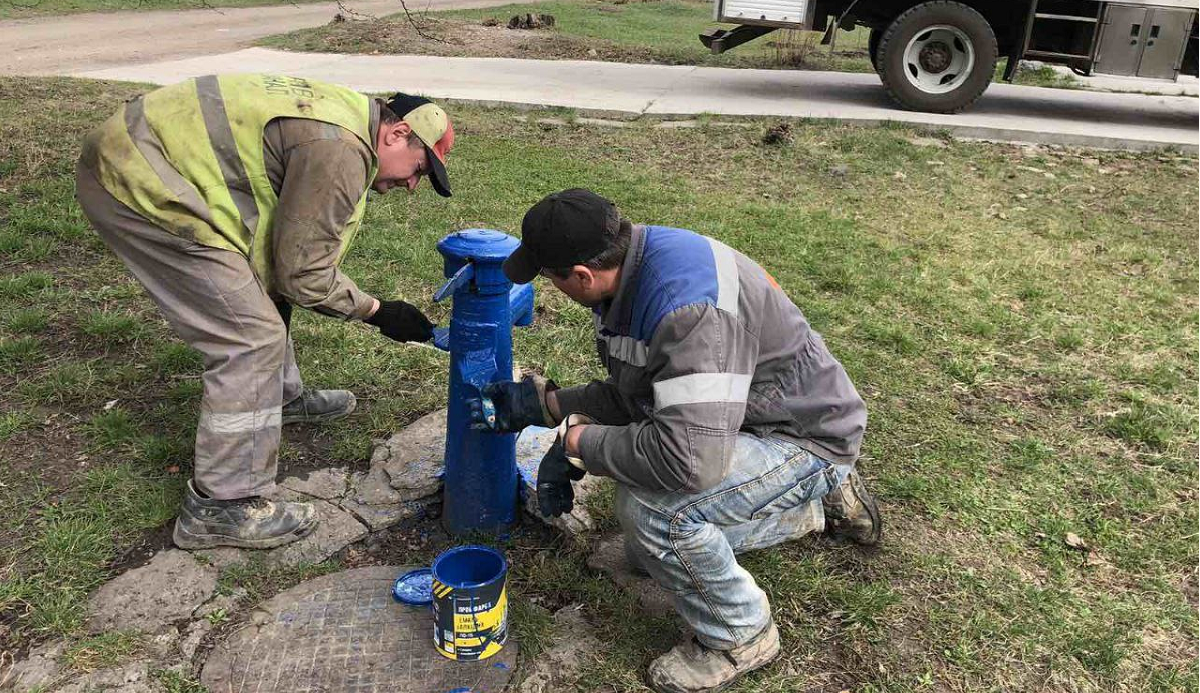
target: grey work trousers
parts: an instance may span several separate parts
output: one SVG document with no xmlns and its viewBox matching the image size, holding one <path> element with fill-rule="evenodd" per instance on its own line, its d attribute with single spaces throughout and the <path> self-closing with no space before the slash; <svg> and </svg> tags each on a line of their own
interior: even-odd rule
<svg viewBox="0 0 1200 693">
<path fill-rule="evenodd" d="M 77 166 L 77 200 L 101 239 L 124 263 L 147 292 L 178 336 L 204 356 L 203 395 L 195 442 L 194 481 L 197 490 L 215 499 L 234 499 L 270 493 L 274 489 L 281 424 L 281 405 L 299 396 L 303 388 L 286 322 L 291 306 L 277 306 L 255 276 L 246 258 L 239 253 L 194 243 L 155 226 L 109 194 L 86 167 Z"/>
</svg>

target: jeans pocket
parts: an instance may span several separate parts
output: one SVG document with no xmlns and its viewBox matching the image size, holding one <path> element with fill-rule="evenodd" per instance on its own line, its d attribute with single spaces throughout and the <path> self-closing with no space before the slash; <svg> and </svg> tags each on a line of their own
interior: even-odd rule
<svg viewBox="0 0 1200 693">
<path fill-rule="evenodd" d="M 749 519 L 756 520 L 793 509 L 808 503 L 815 499 L 820 498 L 836 487 L 838 482 L 836 469 L 831 465 L 826 466 L 802 479 L 753 513 Z"/>
</svg>

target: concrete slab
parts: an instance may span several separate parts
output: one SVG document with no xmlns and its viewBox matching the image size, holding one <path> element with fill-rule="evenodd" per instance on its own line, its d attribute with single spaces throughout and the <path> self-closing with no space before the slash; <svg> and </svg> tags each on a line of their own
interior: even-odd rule
<svg viewBox="0 0 1200 693">
<path fill-rule="evenodd" d="M 875 75 L 810 71 L 760 70 L 489 58 L 448 58 L 429 56 L 384 56 L 296 53 L 254 48 L 220 55 L 115 68 L 72 72 L 73 76 L 164 84 L 215 72 L 274 71 L 331 81 L 369 92 L 388 92 L 400 88 L 439 99 L 495 104 L 568 107 L 601 114 L 686 116 L 704 113 L 836 119 L 869 124 L 895 120 L 948 131 L 958 136 L 1009 141 L 1129 149 L 1148 149 L 1170 146 L 1193 152 L 1200 150 L 1200 100 L 1187 97 L 1105 93 L 995 84 L 968 112 L 952 116 L 903 111 L 892 106 Z"/>
<path fill-rule="evenodd" d="M 60 659 L 67 646 L 66 641 L 53 641 L 31 651 L 25 660 L 16 662 L 0 679 L 16 693 L 31 693 L 49 690 L 54 682 L 58 679 L 63 668 L 63 664 Z"/>
<path fill-rule="evenodd" d="M 345 496 L 348 490 L 349 476 L 347 469 L 343 467 L 329 467 L 310 471 L 302 476 L 287 477 L 278 484 L 286 490 L 312 497 L 335 502 Z"/>
<path fill-rule="evenodd" d="M 444 464 L 447 410 L 443 408 L 425 415 L 391 436 L 374 449 L 371 460 L 372 471 L 381 466 L 386 472 L 390 486 L 398 492 L 400 501 L 413 501 L 433 495 L 441 489 Z"/>
<path fill-rule="evenodd" d="M 340 691 L 403 693 L 428 693 L 432 691 L 471 691 L 475 693 L 493 693 L 504 690 L 517 663 L 518 647 L 512 636 L 500 653 L 478 663 L 448 660 L 437 653 L 432 643 L 432 614 L 428 609 L 405 606 L 394 601 L 390 593 L 392 581 L 410 567 L 375 566 L 324 576 L 301 584 L 260 605 L 252 615 L 250 624 L 228 637 L 213 650 L 202 671 L 201 681 L 209 690 L 231 693 L 310 693 Z"/>
<path fill-rule="evenodd" d="M 214 568 L 200 563 L 188 552 L 172 549 L 157 554 L 146 565 L 129 571 L 100 587 L 89 599 L 87 629 L 94 633 L 117 630 L 153 633 L 178 620 L 190 618 L 195 609 L 209 598 L 216 588 L 217 572 Z"/>
</svg>

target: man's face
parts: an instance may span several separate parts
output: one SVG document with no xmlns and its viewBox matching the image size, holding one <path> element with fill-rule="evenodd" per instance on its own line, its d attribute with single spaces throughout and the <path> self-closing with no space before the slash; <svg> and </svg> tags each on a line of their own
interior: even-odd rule
<svg viewBox="0 0 1200 693">
<path fill-rule="evenodd" d="M 408 124 L 402 121 L 396 123 L 380 125 L 377 140 L 378 171 L 371 187 L 377 192 L 383 194 L 394 188 L 403 187 L 411 192 L 415 190 L 422 177 L 428 170 L 429 165 L 427 152 L 422 142 L 413 134 Z"/>
</svg>

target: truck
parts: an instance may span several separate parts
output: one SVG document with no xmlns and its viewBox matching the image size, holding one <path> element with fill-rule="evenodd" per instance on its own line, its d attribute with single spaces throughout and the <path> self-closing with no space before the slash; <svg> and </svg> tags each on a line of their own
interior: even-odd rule
<svg viewBox="0 0 1200 693">
<path fill-rule="evenodd" d="M 962 111 L 976 101 L 993 81 L 1000 58 L 1008 58 L 1002 77 L 1011 83 L 1022 59 L 1064 65 L 1080 75 L 1114 75 L 1173 81 L 1181 74 L 1197 76 L 1197 16 L 1200 0 L 1122 0 L 1116 3 L 1097 0 L 714 0 L 714 21 L 735 26 L 713 28 L 701 34 L 700 39 L 713 53 L 720 53 L 782 28 L 825 32 L 825 43 L 837 29 L 869 28 L 868 54 L 872 65 L 892 99 L 904 109 L 948 114 Z"/>
</svg>

